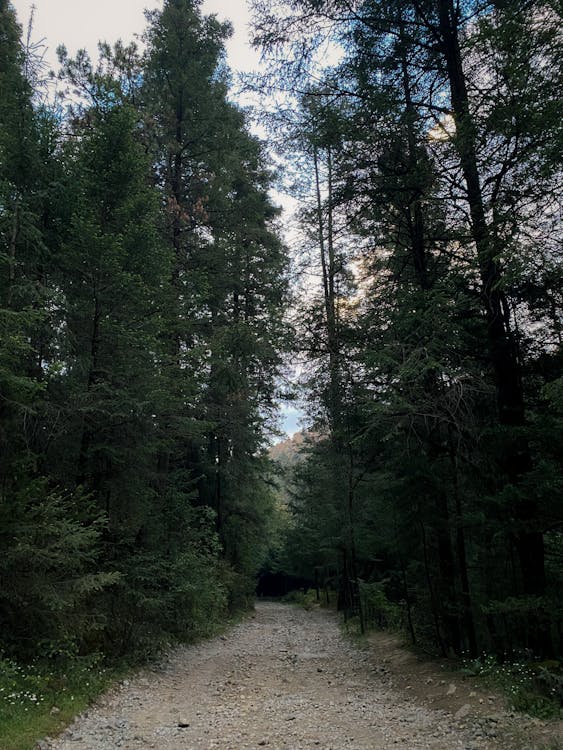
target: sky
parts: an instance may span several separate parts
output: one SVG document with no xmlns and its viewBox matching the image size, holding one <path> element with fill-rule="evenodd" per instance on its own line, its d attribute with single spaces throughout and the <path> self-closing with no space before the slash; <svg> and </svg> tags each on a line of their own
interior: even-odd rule
<svg viewBox="0 0 563 750">
<path fill-rule="evenodd" d="M 81 48 L 85 48 L 95 59 L 99 40 L 113 43 L 119 39 L 129 42 L 145 28 L 144 10 L 161 8 L 163 0 L 11 0 L 25 33 L 29 20 L 32 6 L 35 6 L 32 40 L 36 42 L 42 40 L 46 48 L 45 61 L 50 69 L 57 70 L 58 66 L 56 49 L 61 43 L 66 46 L 71 57 Z M 216 13 L 221 20 L 230 20 L 234 28 L 233 35 L 226 45 L 228 64 L 234 72 L 248 72 L 259 69 L 259 53 L 251 49 L 249 43 L 250 14 L 246 0 L 204 0 L 202 10 L 205 15 Z M 288 434 L 292 434 L 300 429 L 301 412 L 292 405 L 281 403 L 281 427 Z M 284 203 L 283 197 L 276 194 L 275 199 Z"/>
<path fill-rule="evenodd" d="M 46 60 L 52 68 L 57 68 L 56 47 L 64 43 L 72 57 L 78 48 L 84 48 L 95 57 L 98 41 L 103 40 L 112 43 L 119 39 L 130 41 L 145 28 L 144 9 L 162 8 L 162 0 L 11 0 L 20 21 L 25 30 L 30 16 L 31 7 L 35 5 L 33 40 L 44 39 L 47 46 Z M 246 0 L 204 0 L 202 8 L 204 14 L 216 13 L 221 20 L 229 19 L 234 27 L 234 34 L 227 44 L 228 61 L 233 70 L 246 71 L 258 68 L 259 54 L 251 49 L 248 43 L 248 30 L 250 16 Z"/>
</svg>

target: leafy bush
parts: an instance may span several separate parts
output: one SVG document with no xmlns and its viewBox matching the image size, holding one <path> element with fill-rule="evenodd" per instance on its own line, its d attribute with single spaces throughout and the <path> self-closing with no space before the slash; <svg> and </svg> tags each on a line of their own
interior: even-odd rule
<svg viewBox="0 0 563 750">
<path fill-rule="evenodd" d="M 223 563 L 194 546 L 188 546 L 167 560 L 156 553 L 142 552 L 133 553 L 128 560 L 120 562 L 122 577 L 118 586 L 108 592 L 105 606 L 108 613 L 108 622 L 105 632 L 104 651 L 115 657 L 129 655 L 141 661 L 151 658 L 173 641 L 191 641 L 213 633 L 218 623 L 226 619 L 228 607 L 228 589 L 223 577 Z"/>
</svg>

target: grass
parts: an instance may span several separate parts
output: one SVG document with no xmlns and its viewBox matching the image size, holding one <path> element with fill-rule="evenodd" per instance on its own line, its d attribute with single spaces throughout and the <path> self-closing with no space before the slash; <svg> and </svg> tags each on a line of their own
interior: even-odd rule
<svg viewBox="0 0 563 750">
<path fill-rule="evenodd" d="M 486 685 L 500 689 L 506 694 L 514 710 L 542 719 L 562 718 L 563 690 L 563 666 L 557 661 L 541 662 L 507 661 L 500 664 L 493 655 L 484 655 L 475 659 L 465 661 L 462 671 L 464 674 L 477 677 Z"/>
<path fill-rule="evenodd" d="M 133 671 L 162 654 L 172 644 L 163 643 L 151 652 L 137 654 L 133 662 L 114 665 L 110 668 L 106 668 L 100 655 L 84 657 L 58 655 L 51 659 L 39 660 L 25 666 L 0 655 L 0 750 L 33 750 L 38 740 L 46 736 L 55 737 L 61 732 L 102 693 L 118 680 L 130 675 Z M 218 635 L 252 614 L 252 610 L 238 612 L 225 621 L 219 623 L 211 622 L 206 632 L 185 641 L 191 643 Z"/>
<path fill-rule="evenodd" d="M 25 667 L 7 659 L 0 659 L 0 749 L 5 750 L 32 750 L 37 740 L 43 737 L 57 735 L 104 690 L 121 674 L 117 671 L 110 671 L 103 668 L 97 659 L 90 657 L 86 659 L 78 658 L 61 663 L 37 662 Z"/>
</svg>

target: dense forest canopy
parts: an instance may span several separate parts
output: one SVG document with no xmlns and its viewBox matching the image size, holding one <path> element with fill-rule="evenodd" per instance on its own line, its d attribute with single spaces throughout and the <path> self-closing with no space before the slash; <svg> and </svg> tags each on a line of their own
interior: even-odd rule
<svg viewBox="0 0 563 750">
<path fill-rule="evenodd" d="M 164 640 L 201 633 L 253 598 L 255 573 L 263 558 L 273 499 L 266 478 L 264 448 L 273 423 L 276 380 L 285 333 L 283 314 L 287 290 L 287 258 L 277 230 L 278 211 L 268 195 L 272 179 L 261 145 L 249 132 L 242 112 L 228 99 L 228 77 L 223 46 L 231 27 L 201 14 L 196 2 L 173 0 L 149 15 L 143 54 L 133 45 L 101 46 L 97 65 L 81 50 L 73 60 L 61 47 L 60 88 L 69 90 L 68 98 L 51 106 L 43 101 L 31 51 L 25 48 L 12 6 L 0 0 L 0 320 L 2 344 L 0 354 L 0 619 L 3 651 L 22 658 L 53 651 L 151 652 Z"/>
<path fill-rule="evenodd" d="M 255 39 L 269 62 L 269 75 L 254 85 L 279 94 L 280 106 L 269 113 L 273 131 L 290 154 L 301 194 L 302 245 L 318 272 L 318 283 L 296 315 L 311 423 L 317 434 L 289 483 L 291 519 L 286 547 L 272 566 L 338 588 L 340 607 L 362 621 L 401 622 L 414 640 L 448 653 L 561 655 L 562 641 L 562 516 L 561 181 L 561 20 L 556 2 L 455 2 L 451 0 L 362 0 L 255 0 Z"/>
<path fill-rule="evenodd" d="M 560 656 L 563 643 L 563 472 L 562 268 L 561 261 L 562 46 L 560 8 L 548 0 L 457 2 L 453 0 L 255 0 L 255 37 L 269 68 L 248 86 L 257 89 L 298 206 L 300 233 L 294 244 L 294 270 L 314 270 L 292 280 L 273 191 L 272 157 L 250 132 L 244 112 L 231 101 L 224 47 L 231 26 L 201 13 L 198 0 L 166 0 L 162 10 L 148 13 L 143 52 L 133 44 L 100 45 L 99 61 L 59 49 L 61 100 L 45 101 L 41 70 L 7 0 L 0 2 L 0 650 L 17 660 L 66 653 L 146 656 L 166 641 L 194 637 L 252 601 L 259 571 L 316 583 L 362 624 L 400 624 L 416 642 L 447 654 Z M 281 494 L 265 449 L 273 431 L 286 358 L 298 359 L 310 434 L 281 465 Z"/>
</svg>

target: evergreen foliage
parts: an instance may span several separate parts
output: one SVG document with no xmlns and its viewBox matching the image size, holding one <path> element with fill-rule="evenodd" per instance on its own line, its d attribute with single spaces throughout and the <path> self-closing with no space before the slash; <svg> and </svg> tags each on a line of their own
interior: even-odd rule
<svg viewBox="0 0 563 750">
<path fill-rule="evenodd" d="M 561 376 L 560 301 L 561 166 L 555 153 L 561 138 L 561 119 L 553 115 L 561 73 L 559 15 L 552 3 L 455 3 L 450 0 L 333 2 L 267 0 L 255 3 L 256 39 L 271 60 L 272 72 L 266 85 L 282 90 L 295 104 L 272 116 L 278 129 L 291 138 L 296 170 L 306 164 L 311 178 L 300 182 L 309 209 L 302 211 L 303 247 L 316 255 L 319 295 L 309 294 L 300 316 L 300 337 L 311 375 L 304 382 L 314 430 L 323 435 L 294 474 L 293 516 L 285 558 L 287 572 L 310 577 L 321 569 L 339 593 L 340 606 L 361 621 L 397 619 L 397 604 L 411 637 L 447 654 L 494 652 L 501 659 L 509 655 L 561 656 L 562 619 L 557 594 L 561 584 L 561 437 L 558 433 L 558 384 Z M 328 68 L 319 51 L 332 48 L 340 61 Z"/>
<path fill-rule="evenodd" d="M 146 47 L 102 44 L 96 66 L 82 50 L 72 60 L 61 47 L 61 80 L 73 92 L 65 106 L 42 101 L 36 65 L 8 0 L 0 0 L 0 647 L 9 659 L 70 655 L 147 656 L 169 641 L 196 638 L 251 601 L 263 565 L 337 592 L 339 607 L 366 625 L 403 624 L 414 640 L 448 653 L 560 657 L 563 639 L 561 602 L 563 412 L 561 258 L 561 38 L 557 8 L 550 2 L 481 3 L 446 0 L 362 0 L 257 0 L 256 37 L 273 61 L 261 85 L 282 87 L 285 104 L 270 118 L 295 166 L 302 250 L 319 283 L 297 290 L 293 347 L 305 360 L 303 379 L 312 431 L 300 461 L 284 467 L 284 500 L 276 498 L 265 448 L 275 413 L 282 354 L 287 347 L 288 266 L 263 145 L 249 133 L 244 113 L 230 101 L 224 46 L 231 26 L 202 15 L 197 0 L 166 0 L 162 10 L 147 13 Z M 322 67 L 327 48 L 339 62 Z"/>
<path fill-rule="evenodd" d="M 2 340 L 0 350 L 0 649 L 12 658 L 101 653 L 113 658 L 150 656 L 164 643 L 208 634 L 233 611 L 248 606 L 254 592 L 254 577 L 265 555 L 274 504 L 266 482 L 265 435 L 271 421 L 284 332 L 283 315 L 286 291 L 285 251 L 277 235 L 277 212 L 268 195 L 272 180 L 259 142 L 249 134 L 243 114 L 228 99 L 228 76 L 222 47 L 230 28 L 200 14 L 198 2 L 171 0 L 148 18 L 146 53 L 140 55 L 134 45 L 101 46 L 96 66 L 82 50 L 72 60 L 62 46 L 60 80 L 73 92 L 66 109 L 41 102 L 30 73 L 34 66 L 9 3 L 0 2 L 0 323 Z"/>
</svg>

